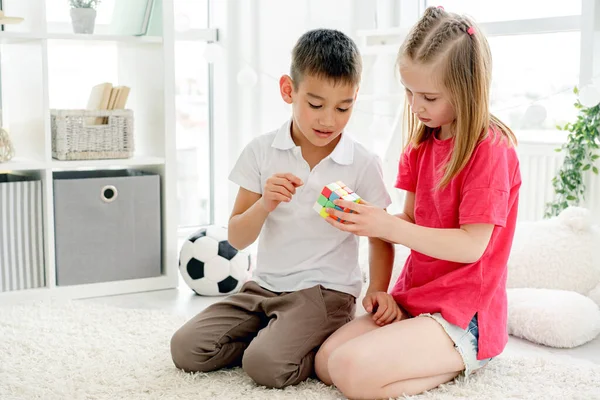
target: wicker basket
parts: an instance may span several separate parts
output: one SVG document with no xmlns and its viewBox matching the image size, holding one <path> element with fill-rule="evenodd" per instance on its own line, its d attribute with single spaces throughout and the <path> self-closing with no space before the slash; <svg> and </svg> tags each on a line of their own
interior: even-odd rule
<svg viewBox="0 0 600 400">
<path fill-rule="evenodd" d="M 51 110 L 52 153 L 52 157 L 59 160 L 86 160 L 109 159 L 119 159 L 132 157 L 134 152 L 133 117 L 133 112 L 129 110 Z"/>
</svg>

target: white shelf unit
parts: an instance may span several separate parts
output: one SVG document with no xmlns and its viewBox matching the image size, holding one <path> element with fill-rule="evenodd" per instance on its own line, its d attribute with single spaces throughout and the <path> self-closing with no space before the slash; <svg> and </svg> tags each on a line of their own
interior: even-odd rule
<svg viewBox="0 0 600 400">
<path fill-rule="evenodd" d="M 46 286 L 42 288 L 0 292 L 0 303 L 49 298 L 79 298 L 112 295 L 177 287 L 178 273 L 175 151 L 174 53 L 173 0 L 162 0 L 162 37 L 95 35 L 85 35 L 47 32 L 46 0 L 3 0 L 5 14 L 24 17 L 24 22 L 17 25 L 5 25 L 5 31 L 0 32 L 0 43 L 3 127 L 8 130 L 15 148 L 15 158 L 8 162 L 0 164 L 0 172 L 32 176 L 41 180 L 43 189 L 44 259 Z M 120 168 L 136 169 L 160 174 L 161 187 L 162 249 L 162 275 L 154 278 L 65 286 L 56 286 L 53 186 L 53 172 L 64 170 L 94 170 Z M 134 112 L 135 155 L 130 159 L 108 160 L 60 161 L 52 158 L 50 122 L 50 110 L 64 108 L 85 108 L 92 85 L 109 81 L 115 85 L 126 85 L 132 88 L 126 107 Z M 90 72 L 97 68 L 99 60 L 111 64 L 101 73 Z"/>
</svg>

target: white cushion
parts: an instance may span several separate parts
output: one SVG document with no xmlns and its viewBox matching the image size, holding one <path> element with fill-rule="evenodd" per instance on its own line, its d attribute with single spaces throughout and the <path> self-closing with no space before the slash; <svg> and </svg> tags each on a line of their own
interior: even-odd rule
<svg viewBox="0 0 600 400">
<path fill-rule="evenodd" d="M 593 339 L 600 334 L 600 309 L 594 301 L 576 292 L 559 290 L 523 288 L 508 289 L 508 330 L 509 334 L 540 344 L 553 347 L 566 348 L 576 347 Z"/>
</svg>

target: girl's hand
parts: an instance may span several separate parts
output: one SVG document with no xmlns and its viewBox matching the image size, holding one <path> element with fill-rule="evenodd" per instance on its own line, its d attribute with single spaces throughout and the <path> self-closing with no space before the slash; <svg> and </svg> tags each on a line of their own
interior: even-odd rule
<svg viewBox="0 0 600 400">
<path fill-rule="evenodd" d="M 333 203 L 345 210 L 348 209 L 354 211 L 353 213 L 341 211 L 334 209 L 326 209 L 326 212 L 331 216 L 325 219 L 331 225 L 343 231 L 349 232 L 359 236 L 363 236 L 385 238 L 389 229 L 389 223 L 393 220 L 394 216 L 388 214 L 386 210 L 373 206 L 362 199 L 360 204 L 353 202 L 338 199 Z M 345 222 L 338 222 L 336 217 L 344 221 Z"/>
<path fill-rule="evenodd" d="M 290 173 L 279 173 L 281 174 L 276 174 L 267 179 L 261 199 L 261 202 L 264 208 L 267 212 L 271 212 L 282 202 L 287 202 L 291 201 L 292 197 L 296 192 L 296 188 L 303 185 L 303 183 L 301 179 Z"/>
<path fill-rule="evenodd" d="M 406 318 L 407 316 L 398 305 L 390 294 L 382 291 L 377 291 L 368 293 L 363 300 L 363 306 L 366 311 L 372 314 L 373 321 L 379 326 L 383 326 Z"/>
</svg>

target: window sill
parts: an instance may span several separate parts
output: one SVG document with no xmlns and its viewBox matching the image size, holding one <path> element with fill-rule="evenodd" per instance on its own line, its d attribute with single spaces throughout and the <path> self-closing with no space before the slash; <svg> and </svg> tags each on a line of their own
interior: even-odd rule
<svg viewBox="0 0 600 400">
<path fill-rule="evenodd" d="M 556 129 L 551 129 L 547 130 L 515 130 L 514 132 L 517 138 L 519 144 L 537 144 L 560 145 L 566 142 L 569 132 L 565 131 L 560 131 Z"/>
</svg>

